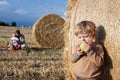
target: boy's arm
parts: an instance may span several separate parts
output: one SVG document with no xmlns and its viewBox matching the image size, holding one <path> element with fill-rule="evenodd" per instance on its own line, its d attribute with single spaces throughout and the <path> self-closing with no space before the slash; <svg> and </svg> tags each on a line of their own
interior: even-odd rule
<svg viewBox="0 0 120 80">
<path fill-rule="evenodd" d="M 103 47 L 100 45 L 98 45 L 98 50 L 94 52 L 93 50 L 89 51 L 87 54 L 88 58 L 89 56 L 90 61 L 92 61 L 95 65 L 99 67 L 100 66 L 103 64 L 104 60 L 104 54 Z"/>
<path fill-rule="evenodd" d="M 70 59 L 72 63 L 74 63 L 78 61 L 80 56 L 76 53 L 72 54 L 71 53 Z"/>
<path fill-rule="evenodd" d="M 78 44 L 76 47 L 75 53 L 74 51 L 74 54 L 71 54 L 70 57 L 70 61 L 73 63 L 77 62 L 82 56 L 83 54 L 83 52 L 81 52 L 77 51 L 79 46 Z"/>
<path fill-rule="evenodd" d="M 83 54 L 79 55 L 76 53 L 72 54 L 71 53 L 70 59 L 72 63 L 74 63 L 78 61 L 82 56 L 82 55 Z"/>
</svg>

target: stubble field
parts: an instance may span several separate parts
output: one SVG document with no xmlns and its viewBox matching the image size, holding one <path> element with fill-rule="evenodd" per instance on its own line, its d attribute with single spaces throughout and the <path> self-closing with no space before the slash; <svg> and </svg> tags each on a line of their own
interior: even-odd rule
<svg viewBox="0 0 120 80">
<path fill-rule="evenodd" d="M 63 64 L 63 49 L 52 49 L 42 48 L 35 44 L 32 37 L 32 28 L 22 28 L 8 27 L 0 26 L 0 80 L 65 80 L 65 72 Z M 14 51 L 10 51 L 4 50 L 5 46 L 6 46 L 7 42 L 12 35 L 15 31 L 17 29 L 18 29 L 22 32 L 21 33 L 25 35 L 26 39 L 26 43 L 30 45 L 31 47 L 31 52 L 29 54 L 25 51 L 21 50 Z"/>
</svg>

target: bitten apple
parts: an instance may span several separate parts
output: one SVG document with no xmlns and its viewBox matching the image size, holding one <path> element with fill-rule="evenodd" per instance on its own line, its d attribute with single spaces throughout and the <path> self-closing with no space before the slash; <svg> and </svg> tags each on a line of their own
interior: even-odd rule
<svg viewBox="0 0 120 80">
<path fill-rule="evenodd" d="M 80 48 L 81 51 L 84 51 L 85 49 L 85 43 L 81 43 Z"/>
</svg>

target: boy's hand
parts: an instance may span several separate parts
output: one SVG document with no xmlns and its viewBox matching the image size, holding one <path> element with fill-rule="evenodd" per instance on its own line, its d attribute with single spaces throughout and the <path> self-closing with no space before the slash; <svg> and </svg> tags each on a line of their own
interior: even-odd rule
<svg viewBox="0 0 120 80">
<path fill-rule="evenodd" d="M 85 51 L 83 52 L 88 52 L 91 48 L 92 47 L 85 42 L 83 42 L 80 47 L 81 47 L 81 50 Z"/>
<path fill-rule="evenodd" d="M 85 51 L 85 53 L 89 51 L 91 48 L 91 46 L 84 42 L 82 43 L 81 44 L 77 46 L 76 51 L 78 55 L 80 55 L 84 53 Z"/>
<path fill-rule="evenodd" d="M 80 46 L 79 48 L 80 44 L 79 47 L 78 45 L 76 51 L 78 55 L 84 54 L 83 53 L 84 51 L 80 49 Z"/>
</svg>

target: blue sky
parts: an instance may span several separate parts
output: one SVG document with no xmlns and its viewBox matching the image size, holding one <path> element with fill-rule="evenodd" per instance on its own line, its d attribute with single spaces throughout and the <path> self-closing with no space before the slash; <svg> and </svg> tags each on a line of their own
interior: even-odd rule
<svg viewBox="0 0 120 80">
<path fill-rule="evenodd" d="M 47 14 L 51 14 L 53 13 L 58 15 L 65 19 L 66 15 L 65 17 L 67 6 L 66 8 L 67 4 L 67 0 L 0 0 L 0 21 L 8 22 L 9 24 L 14 21 L 17 23 L 17 26 L 22 26 L 22 25 L 26 26 L 30 26 L 34 25 L 35 22 L 41 17 Z"/>
</svg>

